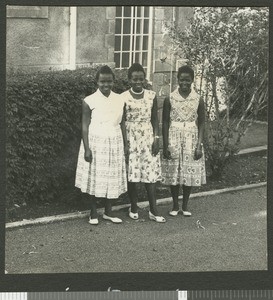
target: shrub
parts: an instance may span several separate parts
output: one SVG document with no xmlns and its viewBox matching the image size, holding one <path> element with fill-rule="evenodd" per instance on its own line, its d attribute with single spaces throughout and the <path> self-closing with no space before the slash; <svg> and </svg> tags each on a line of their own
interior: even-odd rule
<svg viewBox="0 0 273 300">
<path fill-rule="evenodd" d="M 7 79 L 6 100 L 6 120 L 7 124 L 6 137 L 6 150 L 7 206 L 8 210 L 17 205 L 32 203 L 56 201 L 64 193 L 75 193 L 74 182 L 76 165 L 81 136 L 81 103 L 83 98 L 96 90 L 95 75 L 97 69 L 84 69 L 46 72 L 31 74 L 9 74 Z M 125 72 L 117 72 L 114 91 L 121 93 L 129 87 Z"/>
</svg>

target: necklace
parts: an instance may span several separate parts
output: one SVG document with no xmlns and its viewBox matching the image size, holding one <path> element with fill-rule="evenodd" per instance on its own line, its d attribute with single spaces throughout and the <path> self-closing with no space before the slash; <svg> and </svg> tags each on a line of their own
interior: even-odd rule
<svg viewBox="0 0 273 300">
<path fill-rule="evenodd" d="M 144 90 L 143 87 L 141 92 L 137 92 L 133 91 L 132 87 L 131 89 L 130 89 L 133 94 L 139 95 L 143 93 Z"/>
</svg>

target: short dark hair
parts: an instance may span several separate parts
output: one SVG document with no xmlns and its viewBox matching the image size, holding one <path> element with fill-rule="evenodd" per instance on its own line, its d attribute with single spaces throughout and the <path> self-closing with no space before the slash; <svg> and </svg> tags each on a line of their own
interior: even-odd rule
<svg viewBox="0 0 273 300">
<path fill-rule="evenodd" d="M 186 65 L 183 66 L 181 66 L 178 70 L 177 76 L 178 80 L 181 74 L 182 73 L 186 73 L 190 75 L 193 81 L 194 79 L 194 71 L 190 66 Z"/>
<path fill-rule="evenodd" d="M 96 81 L 98 81 L 100 74 L 112 74 L 114 80 L 115 78 L 115 77 L 114 73 L 110 67 L 106 65 L 102 66 L 97 72 L 96 75 L 95 79 L 96 77 Z"/>
<path fill-rule="evenodd" d="M 142 65 L 138 63 L 133 63 L 129 69 L 128 70 L 128 79 L 131 79 L 132 75 L 132 73 L 138 71 L 136 72 L 140 71 L 144 73 L 144 77 L 146 77 L 146 74 Z"/>
</svg>

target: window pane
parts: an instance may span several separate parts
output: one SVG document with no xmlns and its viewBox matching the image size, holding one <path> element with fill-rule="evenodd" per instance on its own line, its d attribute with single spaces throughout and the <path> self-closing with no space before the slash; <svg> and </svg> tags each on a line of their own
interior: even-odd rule
<svg viewBox="0 0 273 300">
<path fill-rule="evenodd" d="M 129 19 L 124 19 L 123 28 L 123 33 L 126 34 L 130 34 L 131 30 L 131 20 Z"/>
<path fill-rule="evenodd" d="M 114 60 L 116 65 L 115 66 L 116 68 L 120 68 L 120 54 L 119 53 L 115 53 L 114 56 Z"/>
<path fill-rule="evenodd" d="M 124 48 L 121 50 L 125 51 L 129 51 L 130 49 L 130 36 L 123 36 L 123 46 L 122 48 Z"/>
<path fill-rule="evenodd" d="M 115 51 L 120 51 L 121 49 L 121 37 L 119 36 L 115 36 Z"/>
<path fill-rule="evenodd" d="M 144 50 L 148 50 L 148 36 L 143 36 L 143 45 L 142 49 Z"/>
<path fill-rule="evenodd" d="M 115 32 L 116 34 L 120 34 L 121 32 L 121 19 L 116 19 Z"/>
<path fill-rule="evenodd" d="M 131 6 L 125 6 L 124 9 L 124 17 L 131 17 Z"/>
<path fill-rule="evenodd" d="M 141 24 L 142 20 L 140 19 L 137 20 L 136 32 L 137 34 L 141 33 Z"/>
<path fill-rule="evenodd" d="M 122 7 L 121 6 L 117 6 L 116 9 L 116 17 L 121 17 L 122 15 Z"/>
<path fill-rule="evenodd" d="M 122 53 L 122 67 L 124 68 L 125 67 L 129 67 L 129 53 Z"/>
<path fill-rule="evenodd" d="M 139 59 L 140 57 L 140 53 L 135 53 L 135 58 L 134 62 L 139 63 L 140 63 Z"/>
<path fill-rule="evenodd" d="M 141 8 L 139 5 L 137 8 L 137 17 L 141 17 Z"/>
<path fill-rule="evenodd" d="M 144 17 L 149 17 L 149 8 L 150 7 L 146 6 L 144 8 Z"/>
<path fill-rule="evenodd" d="M 142 53 L 142 62 L 143 68 L 144 66 L 147 67 L 147 56 L 148 58 L 147 52 L 143 52 L 145 53 Z"/>
<path fill-rule="evenodd" d="M 146 20 L 145 18 L 144 23 L 144 29 L 143 33 L 146 33 L 147 34 L 149 30 L 149 20 L 148 19 Z"/>
<path fill-rule="evenodd" d="M 139 36 L 137 36 L 136 39 L 136 48 L 134 49 L 139 50 L 140 50 L 140 41 L 141 37 Z"/>
</svg>

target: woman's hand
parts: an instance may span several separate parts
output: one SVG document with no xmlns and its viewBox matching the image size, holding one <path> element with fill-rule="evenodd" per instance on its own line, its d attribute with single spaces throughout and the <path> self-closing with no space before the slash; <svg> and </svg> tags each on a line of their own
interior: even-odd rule
<svg viewBox="0 0 273 300">
<path fill-rule="evenodd" d="M 86 161 L 90 163 L 92 162 L 92 153 L 90 149 L 88 147 L 87 151 L 86 149 L 84 155 L 85 161 Z"/>
<path fill-rule="evenodd" d="M 159 153 L 159 138 L 154 138 L 154 140 L 152 146 L 152 155 L 155 156 Z"/>
<path fill-rule="evenodd" d="M 197 144 L 196 149 L 195 147 L 194 160 L 199 160 L 202 156 L 202 146 L 201 144 Z"/>
<path fill-rule="evenodd" d="M 163 151 L 163 158 L 166 159 L 170 160 L 171 158 L 171 152 L 167 149 L 169 148 L 164 148 Z"/>
</svg>

